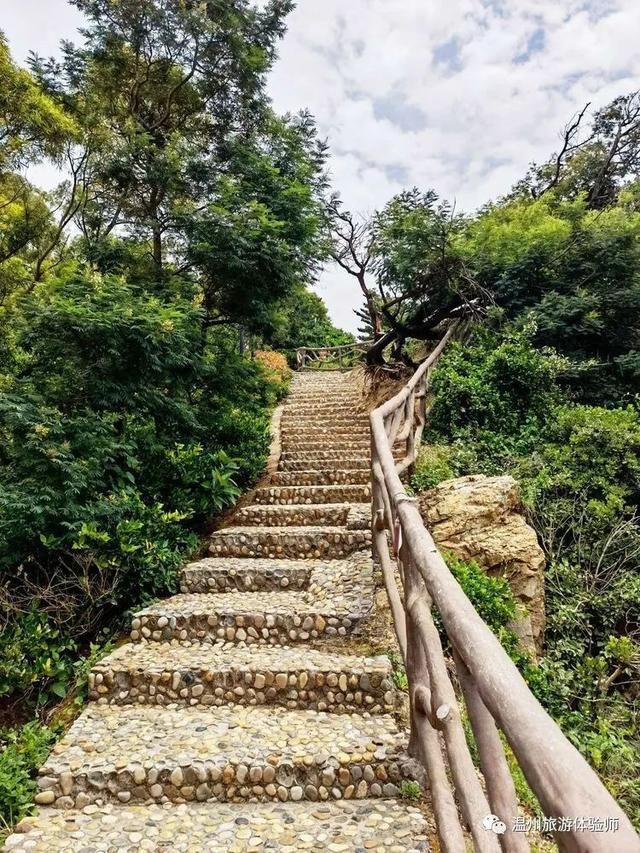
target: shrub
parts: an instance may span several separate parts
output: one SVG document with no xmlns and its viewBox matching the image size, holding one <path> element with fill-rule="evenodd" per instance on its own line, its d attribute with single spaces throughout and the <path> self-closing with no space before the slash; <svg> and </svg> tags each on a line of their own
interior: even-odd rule
<svg viewBox="0 0 640 853">
<path fill-rule="evenodd" d="M 72 639 L 64 637 L 62 633 L 39 608 L 40 601 L 32 601 L 30 608 L 4 627 L 0 635 L 0 696 L 7 696 L 17 691 L 28 692 L 39 689 L 43 684 L 47 684 L 47 694 L 60 697 L 65 695 L 68 681 L 73 675 L 72 658 L 78 648 Z"/>
<path fill-rule="evenodd" d="M 268 376 L 278 382 L 284 385 L 289 382 L 291 375 L 291 370 L 288 364 L 287 358 L 282 354 L 278 352 L 261 350 L 254 353 L 254 357 L 264 368 Z"/>
<path fill-rule="evenodd" d="M 450 446 L 442 445 L 425 445 L 420 450 L 415 465 L 415 470 L 411 479 L 411 486 L 415 491 L 420 492 L 430 489 L 439 483 L 457 476 L 457 471 L 454 467 L 453 456 L 453 450 Z"/>
<path fill-rule="evenodd" d="M 574 511 L 577 500 L 592 519 L 610 522 L 618 517 L 621 512 L 632 510 L 640 500 L 640 419 L 634 407 L 611 410 L 595 407 L 565 405 L 556 409 L 553 417 L 548 420 L 545 439 L 531 456 L 518 462 L 515 471 L 524 484 L 530 502 L 541 495 L 546 501 L 563 499 Z"/>
<path fill-rule="evenodd" d="M 33 798 L 36 791 L 35 773 L 37 769 L 45 760 L 51 745 L 57 736 L 57 732 L 35 721 L 16 729 L 0 729 L 0 821 L 9 827 L 33 810 Z M 0 837 L 3 829 L 0 825 Z"/>
<path fill-rule="evenodd" d="M 433 379 L 434 400 L 425 440 L 453 446 L 449 456 L 449 465 L 461 473 L 501 473 L 514 457 L 528 453 L 539 443 L 541 434 L 549 418 L 564 396 L 557 380 L 565 364 L 551 352 L 535 350 L 530 341 L 530 333 L 510 331 L 502 336 L 493 331 L 479 331 L 469 345 L 453 344 L 440 362 Z"/>
<path fill-rule="evenodd" d="M 197 545 L 197 532 L 206 521 L 237 498 L 240 488 L 254 480 L 262 469 L 269 444 L 267 409 L 283 391 L 281 381 L 269 377 L 260 363 L 239 355 L 233 330 L 203 330 L 202 314 L 194 305 L 191 288 L 184 286 L 161 297 L 117 276 L 99 275 L 70 264 L 59 281 L 51 280 L 23 298 L 11 331 L 11 357 L 2 365 L 0 409 L 0 605 L 5 617 L 5 635 L 0 643 L 0 670 L 7 673 L 3 688 L 39 693 L 58 684 L 58 670 L 67 671 L 78 647 L 84 648 L 103 624 L 117 624 L 127 610 L 176 591 L 178 567 Z M 30 612 L 33 600 L 38 600 L 40 615 Z"/>
</svg>

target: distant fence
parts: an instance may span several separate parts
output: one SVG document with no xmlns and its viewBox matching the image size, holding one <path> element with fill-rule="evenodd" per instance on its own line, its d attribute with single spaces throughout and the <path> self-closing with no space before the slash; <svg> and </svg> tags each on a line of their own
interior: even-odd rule
<svg viewBox="0 0 640 853">
<path fill-rule="evenodd" d="M 399 393 L 371 413 L 374 553 L 379 559 L 408 678 L 411 713 L 411 752 L 427 769 L 442 853 L 465 853 L 464 825 L 473 840 L 473 849 L 482 853 L 523 853 L 530 849 L 524 830 L 526 825 L 518 813 L 518 801 L 500 733 L 504 736 L 547 818 L 542 827 L 553 834 L 561 850 L 579 853 L 637 853 L 640 849 L 640 840 L 626 816 L 587 763 L 531 693 L 522 676 L 454 578 L 425 527 L 415 499 L 409 496 L 400 477 L 415 461 L 425 423 L 431 371 L 453 333 L 454 326 Z M 432 613 L 435 605 L 450 645 L 453 665 L 475 741 L 485 785 L 481 783 L 468 748 L 454 685 Z"/>
<path fill-rule="evenodd" d="M 296 350 L 298 370 L 347 370 L 355 367 L 364 361 L 369 347 L 374 342 L 367 341 L 333 347 L 319 347 L 315 348 L 305 347 Z"/>
</svg>

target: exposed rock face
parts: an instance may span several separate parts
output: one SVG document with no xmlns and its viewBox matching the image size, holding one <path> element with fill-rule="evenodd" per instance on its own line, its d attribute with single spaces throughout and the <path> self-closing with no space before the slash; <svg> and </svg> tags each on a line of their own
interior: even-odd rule
<svg viewBox="0 0 640 853">
<path fill-rule="evenodd" d="M 424 519 L 439 547 L 452 553 L 464 560 L 473 559 L 491 575 L 506 576 L 515 595 L 526 611 L 513 627 L 527 647 L 539 653 L 542 649 L 544 630 L 544 574 L 545 558 L 534 531 L 523 517 L 517 482 L 509 476 L 491 477 L 475 475 L 445 482 L 420 496 L 420 508 Z"/>
</svg>

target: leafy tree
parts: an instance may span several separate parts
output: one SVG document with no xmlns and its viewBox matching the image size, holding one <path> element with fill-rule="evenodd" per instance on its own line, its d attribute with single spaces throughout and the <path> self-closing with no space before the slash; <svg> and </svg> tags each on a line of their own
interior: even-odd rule
<svg viewBox="0 0 640 853">
<path fill-rule="evenodd" d="M 41 89 L 37 81 L 28 71 L 18 68 L 12 60 L 5 37 L 0 30 L 0 77 L 2 84 L 0 91 L 0 173 L 17 170 L 22 166 L 46 156 L 54 157 L 59 155 L 66 140 L 76 132 L 74 123 L 61 107 Z"/>
<path fill-rule="evenodd" d="M 50 91 L 74 111 L 84 129 L 86 146 L 92 155 L 87 164 L 92 188 L 79 216 L 86 239 L 93 245 L 120 227 L 149 244 L 157 281 L 162 281 L 166 264 L 182 247 L 176 218 L 197 211 L 206 200 L 210 173 L 218 174 L 220 147 L 233 133 L 244 138 L 259 122 L 264 108 L 264 76 L 275 58 L 274 44 L 283 32 L 283 21 L 291 6 L 290 0 L 272 0 L 261 13 L 245 0 L 222 4 L 186 3 L 178 0 L 74 0 L 88 21 L 83 46 L 65 43 L 62 63 L 35 58 L 33 66 Z"/>
<path fill-rule="evenodd" d="M 639 389 L 639 362 L 637 353 L 640 333 L 640 215 L 620 204 L 597 212 L 590 209 L 584 195 L 572 201 L 559 200 L 553 191 L 534 201 L 516 200 L 488 208 L 467 226 L 458 243 L 459 250 L 481 286 L 491 292 L 495 301 L 509 317 L 533 323 L 536 329 L 534 339 L 538 344 L 551 346 L 574 361 L 574 384 L 588 400 L 619 399 Z"/>
<path fill-rule="evenodd" d="M 618 97 L 594 114 L 589 127 L 584 127 L 589 103 L 568 123 L 564 131 L 562 148 L 543 166 L 532 165 L 525 179 L 514 190 L 538 198 L 552 190 L 561 198 L 572 200 L 582 195 L 591 209 L 602 209 L 616 203 L 620 190 L 639 178 L 640 158 L 640 91 L 635 91 Z"/>
<path fill-rule="evenodd" d="M 324 256 L 320 197 L 325 185 L 325 146 L 317 140 L 314 124 L 307 114 L 294 118 L 277 119 L 274 115 L 247 140 L 232 140 L 228 145 L 226 162 L 217 181 L 210 183 L 210 202 L 196 215 L 183 217 L 187 259 L 200 274 L 206 325 L 212 326 L 238 322 L 249 332 L 266 335 L 273 323 L 273 313 L 281 302 L 303 292 L 299 285 L 314 279 L 319 260 Z"/>
<path fill-rule="evenodd" d="M 8 172 L 0 175 L 0 305 L 8 307 L 14 294 L 34 286 L 36 279 L 36 268 L 44 262 L 46 252 L 56 237 L 56 228 L 45 196 L 19 174 Z"/>
<path fill-rule="evenodd" d="M 434 191 L 423 193 L 414 188 L 395 197 L 380 211 L 375 214 L 370 224 L 358 225 L 335 203 L 333 215 L 336 243 L 334 256 L 342 266 L 360 281 L 375 341 L 368 353 L 367 359 L 370 364 L 382 362 L 384 350 L 392 344 L 394 356 L 410 361 L 403 348 L 407 339 L 432 340 L 440 338 L 439 326 L 469 307 L 477 300 L 478 289 L 465 267 L 461 255 L 456 248 L 455 237 L 462 226 L 462 220 L 455 216 L 448 203 L 440 203 Z M 375 296 L 365 277 L 368 273 L 375 276 L 379 296 Z"/>
</svg>

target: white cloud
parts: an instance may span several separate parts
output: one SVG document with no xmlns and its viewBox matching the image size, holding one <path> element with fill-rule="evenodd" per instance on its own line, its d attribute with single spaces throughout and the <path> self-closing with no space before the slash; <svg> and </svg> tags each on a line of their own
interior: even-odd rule
<svg viewBox="0 0 640 853">
<path fill-rule="evenodd" d="M 308 107 L 316 116 L 321 134 L 328 137 L 332 150 L 331 168 L 334 184 L 350 208 L 365 211 L 380 206 L 405 185 L 433 188 L 468 211 L 505 192 L 534 159 L 540 161 L 551 153 L 568 118 L 589 99 L 596 108 L 621 93 L 640 87 L 640 3 L 632 0 L 455 0 L 298 0 L 269 86 L 277 109 L 284 111 Z M 23 60 L 29 47 L 46 54 L 52 52 L 60 38 L 70 36 L 80 17 L 64 0 L 2 0 L 2 23 L 17 57 Z M 357 285 L 343 273 L 333 270 L 326 272 L 318 286 L 336 322 L 353 329 L 356 323 L 351 311 L 361 303 Z"/>
<path fill-rule="evenodd" d="M 636 35 L 640 29 L 640 5 L 634 0 L 493 0 L 370 0 L 302 0 L 293 14 L 270 85 L 275 104 L 280 110 L 293 110 L 304 105 L 311 109 L 332 147 L 332 174 L 347 206 L 357 209 L 378 207 L 406 184 L 433 188 L 468 211 L 507 191 L 532 161 L 545 159 L 552 151 L 567 120 L 590 99 L 596 108 L 621 93 L 640 87 L 640 52 Z M 324 275 L 320 286 L 335 320 L 352 328 L 356 325 L 350 310 L 361 303 L 357 285 L 345 275 L 333 270 Z M 401 121 L 398 104 L 425 117 L 423 125 Z M 394 104 L 385 116 L 384 102 Z"/>
</svg>

